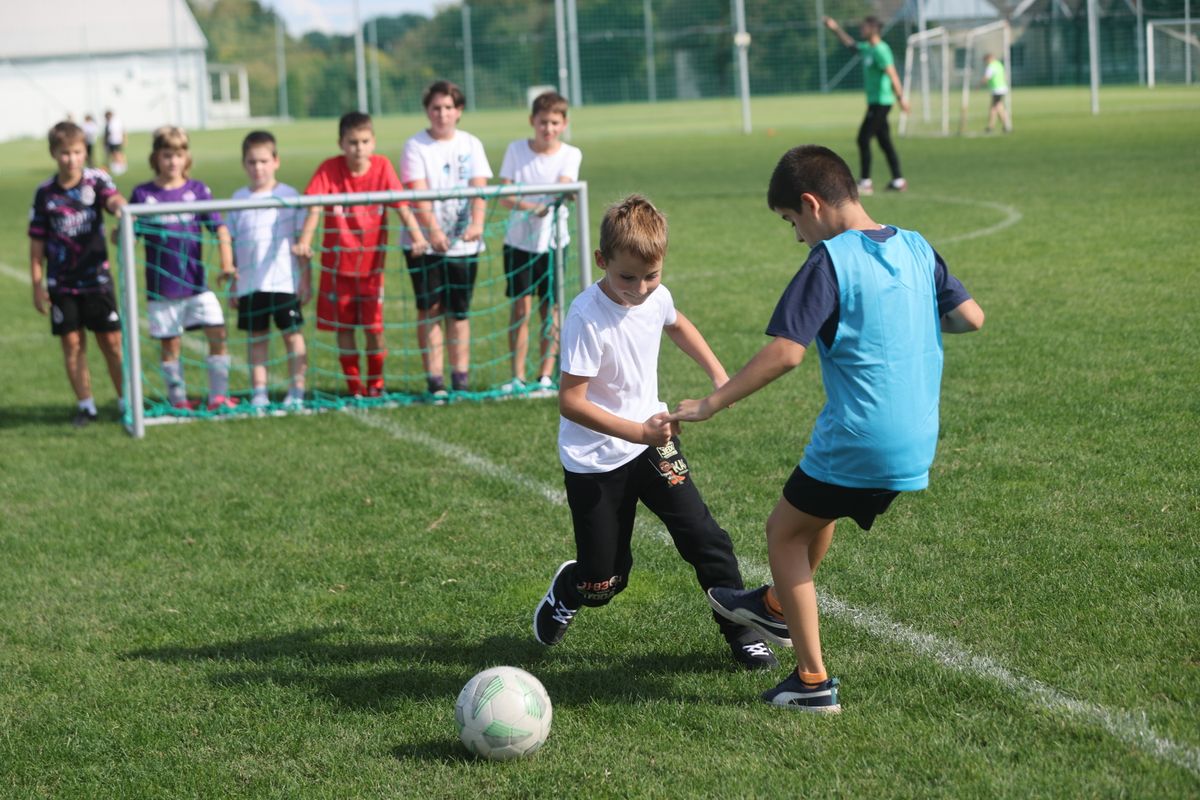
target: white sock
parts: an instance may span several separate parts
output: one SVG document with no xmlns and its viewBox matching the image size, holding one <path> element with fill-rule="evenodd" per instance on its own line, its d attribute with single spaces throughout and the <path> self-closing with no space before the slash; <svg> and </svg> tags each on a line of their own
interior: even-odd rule
<svg viewBox="0 0 1200 800">
<path fill-rule="evenodd" d="M 186 387 L 183 375 L 182 367 L 179 361 L 161 362 L 161 368 L 167 388 L 168 400 L 173 404 L 178 404 L 186 401 Z"/>
<path fill-rule="evenodd" d="M 90 415 L 95 415 L 98 413 L 94 402 L 94 398 L 90 396 L 82 400 L 78 401 L 78 409 L 85 411 Z"/>
<path fill-rule="evenodd" d="M 212 355 L 207 358 L 207 363 L 209 383 L 209 394 L 210 400 L 216 397 L 228 397 L 230 364 L 232 358 L 228 355 Z"/>
</svg>

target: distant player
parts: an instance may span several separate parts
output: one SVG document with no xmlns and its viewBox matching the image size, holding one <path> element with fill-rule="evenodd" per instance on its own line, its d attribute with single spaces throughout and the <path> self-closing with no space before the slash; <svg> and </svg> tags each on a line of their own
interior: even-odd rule
<svg viewBox="0 0 1200 800">
<path fill-rule="evenodd" d="M 99 124 L 91 113 L 87 113 L 81 126 L 85 136 L 87 160 L 87 166 L 90 167 L 94 166 L 94 146 L 96 141 L 99 136 L 101 129 Z"/>
<path fill-rule="evenodd" d="M 237 328 L 248 333 L 251 371 L 251 407 L 262 408 L 269 405 L 267 365 L 271 321 L 281 333 L 288 357 L 290 382 L 284 405 L 299 407 L 304 401 L 307 359 L 301 308 L 312 296 L 309 258 L 299 258 L 294 254 L 306 215 L 300 208 L 265 207 L 234 211 L 229 214 L 236 271 L 234 301 L 238 315 Z M 233 199 L 297 198 L 299 194 L 296 189 L 275 179 L 279 163 L 276 140 L 270 132 L 258 130 L 247 134 L 242 143 L 242 161 L 250 184 L 234 192 Z"/>
<path fill-rule="evenodd" d="M 418 316 L 417 338 L 425 368 L 429 392 L 435 396 L 446 395 L 443 365 L 443 343 L 448 351 L 451 370 L 451 388 L 457 392 L 469 390 L 470 333 L 469 310 L 478 268 L 479 256 L 484 250 L 485 199 L 444 199 L 417 203 L 417 219 L 431 246 L 422 254 L 405 244 L 408 268 L 413 284 Z M 407 189 L 448 189 L 485 186 L 493 174 L 480 139 L 457 128 L 467 101 L 461 89 L 452 82 L 441 80 L 427 87 L 422 100 L 430 126 L 406 140 L 401 161 L 401 177 Z"/>
<path fill-rule="evenodd" d="M 771 704 L 824 713 L 840 711 L 837 679 L 828 677 L 822 655 L 813 574 L 830 546 L 837 518 L 850 517 L 865 531 L 901 491 L 925 489 L 937 441 L 939 396 L 943 357 L 941 334 L 975 331 L 983 325 L 984 313 L 920 234 L 875 222 L 859 202 L 853 175 L 844 161 L 827 148 L 811 145 L 788 150 L 774 170 L 768 190 L 768 206 L 794 227 L 796 238 L 812 248 L 805 263 L 782 295 L 766 330 L 773 339 L 733 378 L 703 400 L 682 400 L 671 416 L 672 421 L 703 421 L 798 366 L 815 340 L 827 398 L 798 467 L 794 470 L 766 524 L 768 556 L 775 585 L 747 591 L 713 588 L 708 594 L 714 609 L 727 618 L 749 624 L 775 642 L 794 646 L 798 669 L 762 698 Z"/>
<path fill-rule="evenodd" d="M 184 331 L 202 329 L 208 341 L 207 369 L 209 389 L 206 409 L 217 412 L 238 405 L 229 395 L 230 356 L 227 351 L 224 314 L 216 294 L 207 287 L 205 266 L 202 255 L 202 231 L 206 229 L 217 236 L 220 264 L 219 285 L 229 282 L 235 275 L 229 231 L 217 212 L 178 212 L 138 218 L 135 230 L 145 243 L 146 283 L 148 300 L 149 336 L 160 341 L 162 370 L 169 403 L 177 409 L 193 410 L 200 404 L 188 399 L 181 355 Z M 180 127 L 162 126 L 154 132 L 149 163 L 155 174 L 154 180 L 134 187 L 130 203 L 187 203 L 213 199 L 209 186 L 189 176 L 192 164 L 187 133 Z"/>
<path fill-rule="evenodd" d="M 526 384 L 526 361 L 529 343 L 529 321 L 534 293 L 537 297 L 543 331 L 540 337 L 537 389 L 552 388 L 559 333 L 559 311 L 556 305 L 552 251 L 561 246 L 564 255 L 569 236 L 567 207 L 561 205 L 552 218 L 554 196 L 525 196 L 500 199 L 502 204 L 513 210 L 505 237 L 504 254 L 507 294 L 512 299 L 509 340 L 512 357 L 512 380 L 503 387 L 507 391 L 520 391 Z M 578 181 L 582 154 L 578 148 L 560 141 L 567 124 L 568 100 L 554 92 L 546 92 L 534 99 L 530 119 L 535 137 L 514 141 L 508 146 L 500 171 L 501 183 L 531 185 Z"/>
<path fill-rule="evenodd" d="M 871 140 L 877 138 L 888 162 L 892 178 L 886 189 L 894 191 L 907 190 L 907 180 L 902 176 L 899 158 L 891 137 L 888 116 L 893 105 L 898 102 L 904 112 L 909 112 L 909 104 L 904 95 L 891 48 L 882 38 L 882 24 L 876 16 L 866 16 L 860 26 L 860 35 L 865 41 L 857 42 L 830 17 L 824 17 L 824 23 L 846 47 L 857 52 L 863 61 L 863 76 L 868 108 L 858 133 L 857 140 L 861 167 L 858 188 L 860 196 L 873 194 Z"/>
<path fill-rule="evenodd" d="M 663 333 L 706 372 L 717 388 L 727 382 L 726 372 L 696 327 L 674 305 L 672 295 L 661 283 L 667 244 L 667 220 L 646 198 L 633 195 L 610 207 L 602 220 L 595 260 L 605 276 L 574 298 L 564 323 L 560 388 L 559 454 L 574 527 L 576 557 L 561 564 L 534 614 L 533 629 L 539 643 L 556 645 L 583 606 L 604 606 L 627 587 L 633 562 L 631 543 L 638 500 L 661 519 L 681 555 L 694 568 L 700 587 L 741 589 L 743 582 L 729 536 L 713 518 L 696 487 L 674 428 L 658 395 L 658 356 Z M 778 662 L 762 639 L 747 627 L 716 618 L 736 662 L 748 669 L 775 667 Z"/>
<path fill-rule="evenodd" d="M 86 132 L 72 122 L 61 122 L 48 131 L 49 149 L 58 166 L 57 174 L 39 185 L 35 193 L 28 226 L 33 304 L 38 313 L 50 315 L 52 334 L 59 337 L 68 378 L 78 402 L 73 424 L 82 427 L 98 418 L 87 360 L 85 330 L 91 330 L 107 364 L 109 375 L 120 403 L 122 388 L 122 334 L 107 253 L 102 211 L 117 214 L 126 203 L 107 173 L 87 166 Z"/>
<path fill-rule="evenodd" d="M 105 123 L 103 131 L 103 136 L 106 155 L 106 164 L 113 175 L 119 176 L 125 173 L 127 169 L 127 164 L 125 151 L 126 135 L 124 124 L 115 114 L 112 110 L 106 110 L 105 115 Z"/>
<path fill-rule="evenodd" d="M 981 83 L 991 91 L 991 102 L 988 120 L 984 133 L 990 133 L 994 128 L 997 118 L 1001 121 L 1005 133 L 1011 132 L 1011 126 L 1006 107 L 1006 99 L 1009 89 L 1006 76 L 1005 64 L 993 55 L 989 53 L 984 56 L 985 69 Z"/>
<path fill-rule="evenodd" d="M 428 247 L 407 202 L 325 206 L 317 319 L 317 329 L 336 332 L 340 362 L 349 393 L 353 396 L 382 397 L 385 392 L 384 368 L 387 354 L 383 318 L 384 272 L 387 240 L 386 211 L 389 206 L 397 211 L 415 250 L 422 252 Z M 338 144 L 343 154 L 321 162 L 305 190 L 306 195 L 393 191 L 403 189 L 392 163 L 384 156 L 375 154 L 376 142 L 371 116 L 360 112 L 349 112 L 339 119 Z M 322 215 L 321 206 L 310 207 L 296 252 L 304 256 L 312 255 L 311 244 Z M 368 380 L 363 384 L 356 330 L 363 330 Z"/>
</svg>

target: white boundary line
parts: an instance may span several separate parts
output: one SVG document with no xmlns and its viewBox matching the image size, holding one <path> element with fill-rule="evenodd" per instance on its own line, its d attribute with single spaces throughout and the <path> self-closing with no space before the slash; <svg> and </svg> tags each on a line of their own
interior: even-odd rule
<svg viewBox="0 0 1200 800">
<path fill-rule="evenodd" d="M 1087 725 L 1101 728 L 1115 738 L 1158 758 L 1200 776 L 1200 749 L 1176 742 L 1160 735 L 1146 721 L 1144 713 L 1110 709 L 1101 705 L 1079 700 L 1045 683 L 1018 675 L 988 656 L 973 653 L 951 640 L 922 632 L 890 619 L 878 612 L 853 606 L 823 590 L 818 595 L 822 614 L 851 624 L 882 640 L 902 645 L 921 657 L 930 659 L 949 669 L 996 683 L 1014 694 L 1024 695 L 1042 707 Z M 399 440 L 418 445 L 487 477 L 499 480 L 537 495 L 555 505 L 566 505 L 565 491 L 519 473 L 464 448 L 403 426 L 383 416 L 350 411 L 354 419 L 374 429 L 382 431 Z M 760 563 L 740 558 L 743 572 L 758 581 L 769 577 L 769 569 Z M 669 544 L 670 538 L 662 529 L 651 534 Z"/>
<path fill-rule="evenodd" d="M 990 201 L 939 195 L 920 195 L 919 199 L 923 198 L 935 202 L 983 207 L 997 211 L 1003 215 L 1000 222 L 960 234 L 948 236 L 937 237 L 937 244 L 954 243 L 983 237 L 998 233 L 1018 223 L 1024 217 L 1018 208 L 1012 205 Z"/>
</svg>

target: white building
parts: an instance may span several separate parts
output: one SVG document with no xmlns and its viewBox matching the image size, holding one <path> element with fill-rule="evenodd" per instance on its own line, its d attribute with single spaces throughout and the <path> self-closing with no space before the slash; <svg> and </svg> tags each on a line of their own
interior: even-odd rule
<svg viewBox="0 0 1200 800">
<path fill-rule="evenodd" d="M 101 121 L 109 108 L 132 130 L 148 130 L 167 123 L 199 128 L 208 125 L 211 107 L 205 38 L 185 0 L 57 0 L 44 7 L 34 0 L 5 0 L 0 28 L 0 99 L 5 113 L 0 114 L 0 141 L 27 136 L 42 136 L 55 123 L 71 114 L 78 123 L 89 112 Z"/>
</svg>

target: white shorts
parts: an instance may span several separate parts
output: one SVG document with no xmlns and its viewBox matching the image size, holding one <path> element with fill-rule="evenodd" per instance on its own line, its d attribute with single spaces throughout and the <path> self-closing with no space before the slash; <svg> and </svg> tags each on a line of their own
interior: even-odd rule
<svg viewBox="0 0 1200 800">
<path fill-rule="evenodd" d="M 175 338 L 182 335 L 183 331 L 224 325 L 224 316 L 220 302 L 211 290 L 186 298 L 148 301 L 147 310 L 150 337 L 157 339 Z"/>
</svg>

